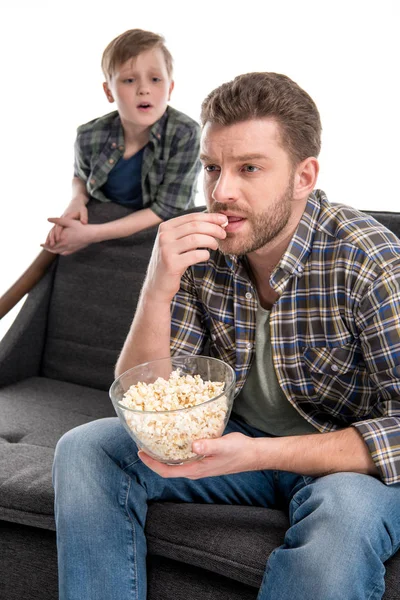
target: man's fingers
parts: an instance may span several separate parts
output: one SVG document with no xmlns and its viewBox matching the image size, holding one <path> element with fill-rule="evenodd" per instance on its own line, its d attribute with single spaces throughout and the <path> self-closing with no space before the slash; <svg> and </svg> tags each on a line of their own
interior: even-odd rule
<svg viewBox="0 0 400 600">
<path fill-rule="evenodd" d="M 180 239 L 171 244 L 166 245 L 164 250 L 163 246 L 160 247 L 161 251 L 165 250 L 165 260 L 167 261 L 170 256 L 183 254 L 192 250 L 203 249 L 208 248 L 214 250 L 218 249 L 218 242 L 213 236 L 198 234 L 193 234 Z"/>
<path fill-rule="evenodd" d="M 226 216 L 218 213 L 208 213 L 200 212 L 198 213 L 192 213 L 174 218 L 162 223 L 160 227 L 164 228 L 166 230 L 178 228 L 191 223 L 196 224 L 208 223 L 222 227 L 228 220 Z"/>
</svg>

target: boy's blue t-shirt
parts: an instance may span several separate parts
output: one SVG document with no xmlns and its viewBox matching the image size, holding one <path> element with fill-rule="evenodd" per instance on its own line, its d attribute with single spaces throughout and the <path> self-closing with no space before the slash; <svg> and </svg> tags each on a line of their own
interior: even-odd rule
<svg viewBox="0 0 400 600">
<path fill-rule="evenodd" d="M 143 208 L 142 190 L 141 182 L 142 162 L 145 147 L 128 159 L 120 158 L 109 174 L 107 180 L 102 189 L 105 195 L 111 200 L 115 202 L 126 206 L 134 210 L 138 210 Z"/>
</svg>

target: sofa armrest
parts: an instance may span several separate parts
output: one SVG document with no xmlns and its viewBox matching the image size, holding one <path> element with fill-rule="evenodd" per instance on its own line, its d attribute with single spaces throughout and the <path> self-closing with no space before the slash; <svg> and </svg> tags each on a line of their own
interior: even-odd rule
<svg viewBox="0 0 400 600">
<path fill-rule="evenodd" d="M 55 266 L 54 264 L 45 275 L 32 289 L 14 321 L 0 343 L 0 387 L 39 374 L 46 332 L 48 309 L 52 288 Z"/>
</svg>

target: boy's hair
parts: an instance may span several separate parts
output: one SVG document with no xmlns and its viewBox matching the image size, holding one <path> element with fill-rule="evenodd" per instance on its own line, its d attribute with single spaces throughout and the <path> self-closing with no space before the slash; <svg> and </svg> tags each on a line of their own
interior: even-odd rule
<svg viewBox="0 0 400 600">
<path fill-rule="evenodd" d="M 172 79 L 173 67 L 173 61 L 172 56 L 166 47 L 164 37 L 152 32 L 139 29 L 131 29 L 121 34 L 109 43 L 103 53 L 101 65 L 105 78 L 108 80 L 113 76 L 118 66 L 130 59 L 136 57 L 143 52 L 155 48 L 160 48 L 163 53 L 169 77 Z"/>
<path fill-rule="evenodd" d="M 317 157 L 320 151 L 321 143 L 321 125 L 319 112 L 312 98 L 290 78 L 281 74 L 264 72 L 256 72 L 241 75 L 213 90 L 202 103 L 201 112 L 201 121 L 203 126 L 208 122 L 226 126 L 252 119 L 258 119 L 268 117 L 275 119 L 280 128 L 282 145 L 288 152 L 294 165 L 311 156 Z"/>
</svg>

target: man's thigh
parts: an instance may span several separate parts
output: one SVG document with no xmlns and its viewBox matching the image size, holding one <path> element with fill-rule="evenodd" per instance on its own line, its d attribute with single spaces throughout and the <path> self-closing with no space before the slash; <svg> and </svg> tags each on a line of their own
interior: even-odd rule
<svg viewBox="0 0 400 600">
<path fill-rule="evenodd" d="M 333 474 L 315 479 L 295 494 L 290 506 L 289 517 L 292 526 L 316 508 L 315 515 L 321 514 L 321 520 L 315 519 L 315 528 L 318 528 L 320 521 L 332 523 L 332 544 L 335 536 L 339 536 L 341 531 L 346 534 L 346 542 L 350 547 L 353 535 L 355 545 L 360 537 L 368 538 L 382 560 L 385 561 L 400 548 L 400 484 L 387 486 L 379 479 L 368 475 L 346 472 Z"/>
<path fill-rule="evenodd" d="M 286 483 L 285 488 L 289 496 L 307 483 L 304 478 L 296 474 L 288 473 L 281 473 L 279 477 L 276 471 L 252 471 L 193 480 L 182 478 L 163 478 L 149 469 L 138 459 L 123 470 L 136 479 L 146 489 L 148 501 L 158 501 L 229 504 L 253 506 L 269 508 L 282 508 L 288 505 L 282 497 L 281 488 L 279 481 L 284 477 Z M 262 433 L 236 420 L 230 420 L 224 433 L 239 432 L 256 438 Z"/>
</svg>

